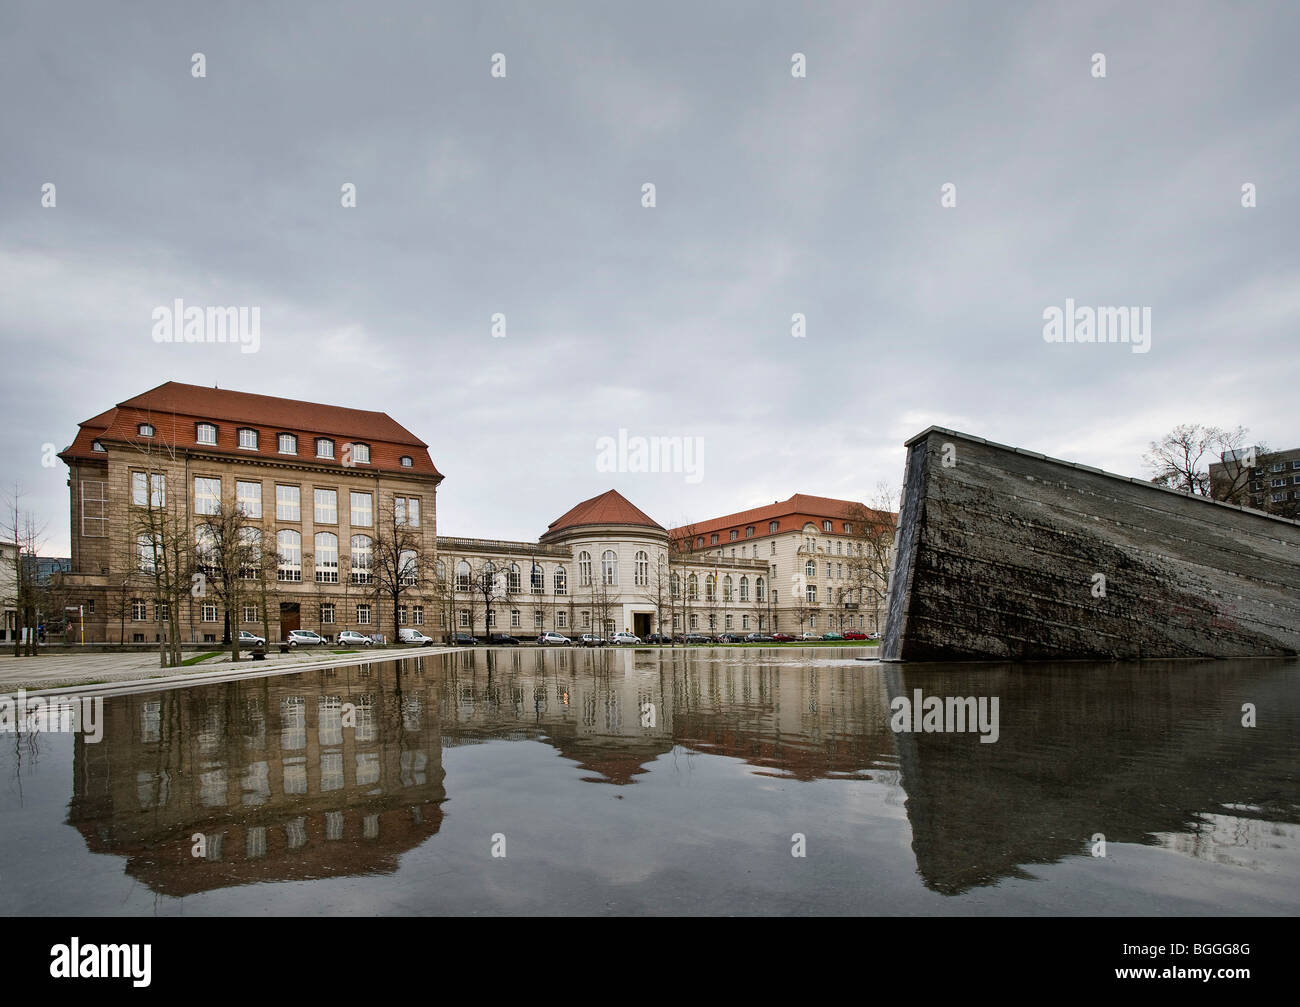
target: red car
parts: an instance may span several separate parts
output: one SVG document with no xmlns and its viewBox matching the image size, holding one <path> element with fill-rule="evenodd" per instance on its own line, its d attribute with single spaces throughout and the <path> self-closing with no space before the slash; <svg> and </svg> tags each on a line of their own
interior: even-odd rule
<svg viewBox="0 0 1300 1007">
<path fill-rule="evenodd" d="M 849 631 L 844 633 L 844 640 L 866 641 L 868 638 L 867 634 L 859 631 Z"/>
<path fill-rule="evenodd" d="M 796 638 L 792 635 L 778 632 L 771 635 L 774 642 L 793 642 Z"/>
</svg>

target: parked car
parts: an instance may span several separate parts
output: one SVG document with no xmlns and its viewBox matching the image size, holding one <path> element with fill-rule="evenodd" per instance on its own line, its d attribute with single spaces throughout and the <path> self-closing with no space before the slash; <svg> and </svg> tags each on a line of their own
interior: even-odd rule
<svg viewBox="0 0 1300 1007">
<path fill-rule="evenodd" d="M 708 644 L 714 642 L 712 637 L 698 633 L 687 633 L 683 641 L 688 644 Z"/>
<path fill-rule="evenodd" d="M 804 641 L 818 641 L 822 639 L 822 635 L 812 632 L 805 632 L 798 637 L 799 640 Z"/>
<path fill-rule="evenodd" d="M 247 631 L 241 630 L 239 633 L 239 642 L 240 646 L 265 646 L 266 641 L 264 637 L 259 636 Z"/>
<path fill-rule="evenodd" d="M 845 639 L 845 636 L 835 631 L 831 631 L 822 635 L 821 639 L 825 641 L 840 641 Z"/>
<path fill-rule="evenodd" d="M 602 637 L 591 634 L 583 634 L 580 638 L 580 645 L 589 647 L 596 646 L 604 646 L 608 642 Z"/>
<path fill-rule="evenodd" d="M 731 644 L 743 642 L 742 638 L 740 635 L 732 633 L 724 633 L 716 637 L 716 641 L 720 643 L 727 643 Z"/>
<path fill-rule="evenodd" d="M 764 643 L 775 642 L 772 636 L 756 632 L 745 635 L 744 641 L 748 643 Z"/>
<path fill-rule="evenodd" d="M 326 640 L 314 631 L 297 629 L 289 631 L 285 640 L 291 648 L 303 645 L 325 645 Z"/>
<path fill-rule="evenodd" d="M 780 643 L 793 641 L 797 638 L 789 634 L 778 632 L 772 634 L 772 641 Z"/>
<path fill-rule="evenodd" d="M 399 629 L 399 633 L 398 642 L 404 644 L 413 644 L 423 646 L 430 646 L 435 642 L 420 630 L 412 627 L 404 627 Z"/>
<path fill-rule="evenodd" d="M 639 645 L 643 642 L 639 637 L 634 634 L 626 632 L 615 632 L 610 641 L 613 645 Z"/>
<path fill-rule="evenodd" d="M 573 643 L 567 636 L 554 632 L 545 632 L 537 637 L 537 644 L 541 646 L 567 646 Z"/>
<path fill-rule="evenodd" d="M 868 637 L 869 640 L 881 640 L 881 633 L 877 632 L 872 632 Z"/>
<path fill-rule="evenodd" d="M 668 644 L 672 642 L 672 638 L 665 634 L 652 633 L 645 637 L 645 643 L 650 644 Z"/>
<path fill-rule="evenodd" d="M 520 645 L 520 641 L 516 638 L 508 634 L 490 634 L 489 643 L 495 645 L 503 645 L 516 646 Z"/>
<path fill-rule="evenodd" d="M 451 643 L 456 646 L 474 646 L 478 644 L 477 638 L 470 634 L 458 632 L 454 634 Z"/>
<path fill-rule="evenodd" d="M 844 636 L 844 640 L 864 641 L 868 639 L 867 634 L 857 630 L 845 632 Z"/>
<path fill-rule="evenodd" d="M 373 642 L 370 638 L 356 631 L 350 630 L 344 630 L 339 633 L 336 638 L 336 643 L 341 645 L 352 646 L 372 646 Z"/>
</svg>

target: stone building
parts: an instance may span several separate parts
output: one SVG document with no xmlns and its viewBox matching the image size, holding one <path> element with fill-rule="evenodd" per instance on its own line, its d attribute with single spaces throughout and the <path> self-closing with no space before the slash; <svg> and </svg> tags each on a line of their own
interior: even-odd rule
<svg viewBox="0 0 1300 1007">
<path fill-rule="evenodd" d="M 84 605 L 87 642 L 154 643 L 175 623 L 180 642 L 218 642 L 240 628 L 278 641 L 294 628 L 313 629 L 330 638 L 345 627 L 392 638 L 395 624 L 423 625 L 427 607 L 425 565 L 435 560 L 436 489 L 442 478 L 430 458 L 427 445 L 384 413 L 169 382 L 83 421 L 72 444 L 59 456 L 69 467 L 72 569 L 54 578 L 69 605 Z M 245 515 L 255 541 L 264 542 L 270 556 L 264 568 L 247 571 L 250 582 L 236 613 L 225 613 L 219 597 L 206 590 L 160 593 L 156 574 L 170 534 L 192 548 L 205 517 L 235 509 Z M 379 558 L 400 533 L 405 574 L 396 601 L 378 574 Z M 180 609 L 173 624 L 166 609 L 173 603 Z"/>
</svg>

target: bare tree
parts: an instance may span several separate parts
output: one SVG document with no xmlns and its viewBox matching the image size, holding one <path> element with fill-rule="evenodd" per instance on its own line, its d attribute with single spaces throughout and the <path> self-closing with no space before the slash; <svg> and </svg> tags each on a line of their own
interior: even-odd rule
<svg viewBox="0 0 1300 1007">
<path fill-rule="evenodd" d="M 15 484 L 11 497 L 6 501 L 4 517 L 5 525 L 0 530 L 0 538 L 9 539 L 15 546 L 13 560 L 14 572 L 12 598 L 4 599 L 6 603 L 12 604 L 15 612 L 14 641 L 14 656 L 39 656 L 38 633 L 41 624 L 40 612 L 49 605 L 38 572 L 37 557 L 43 542 L 44 525 L 38 524 L 33 514 L 22 507 L 23 494 Z"/>
<path fill-rule="evenodd" d="M 507 601 L 509 597 L 507 572 L 499 567 L 490 559 L 485 559 L 478 563 L 471 564 L 470 590 L 476 604 L 481 602 L 484 614 L 485 639 L 491 636 L 494 607 Z M 471 609 L 471 634 L 473 631 L 473 621 L 474 609 Z"/>
<path fill-rule="evenodd" d="M 854 503 L 844 521 L 851 530 L 847 534 L 848 555 L 846 565 L 849 592 L 860 611 L 868 608 L 878 612 L 885 602 L 892 561 L 898 505 L 897 493 L 885 483 L 880 483 L 872 506 Z"/>
<path fill-rule="evenodd" d="M 231 661 L 239 661 L 239 627 L 242 604 L 249 598 L 257 596 L 257 581 L 263 577 L 264 561 L 263 528 L 252 523 L 241 507 L 227 507 L 219 500 L 214 510 L 201 516 L 196 523 L 196 569 L 202 575 L 200 586 L 220 599 L 231 624 Z"/>
<path fill-rule="evenodd" d="M 419 553 L 422 541 L 418 528 L 408 523 L 404 507 L 396 498 L 390 497 L 380 503 L 375 518 L 375 530 L 373 554 L 373 575 L 376 594 L 392 602 L 393 614 L 394 642 L 401 638 L 398 610 L 403 598 L 412 594 L 422 597 L 423 567 Z"/>
<path fill-rule="evenodd" d="M 1181 424 L 1157 441 L 1152 441 L 1144 457 L 1144 464 L 1152 474 L 1150 479 L 1152 483 L 1192 495 L 1211 496 L 1211 481 L 1208 466 L 1221 455 L 1233 454 L 1243 449 L 1247 431 L 1241 426 L 1229 430 L 1197 424 Z"/>
</svg>

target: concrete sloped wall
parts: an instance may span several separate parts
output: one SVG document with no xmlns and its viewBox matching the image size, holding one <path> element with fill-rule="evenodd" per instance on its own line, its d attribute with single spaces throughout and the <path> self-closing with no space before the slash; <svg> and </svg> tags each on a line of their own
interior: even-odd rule
<svg viewBox="0 0 1300 1007">
<path fill-rule="evenodd" d="M 1300 653 L 1300 523 L 1165 490 L 1144 482 L 1001 445 L 954 431 L 933 427 L 910 440 L 882 657 L 888 660 L 1010 659 L 1014 660 L 1282 656 Z"/>
</svg>

